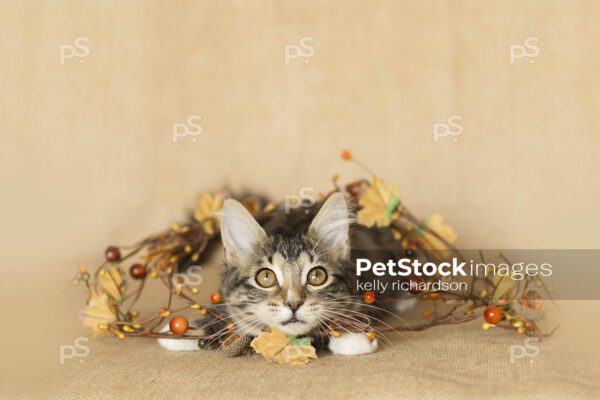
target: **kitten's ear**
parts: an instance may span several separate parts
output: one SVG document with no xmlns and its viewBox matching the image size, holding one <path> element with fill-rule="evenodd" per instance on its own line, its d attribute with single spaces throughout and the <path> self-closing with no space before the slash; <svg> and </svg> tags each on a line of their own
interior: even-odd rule
<svg viewBox="0 0 600 400">
<path fill-rule="evenodd" d="M 330 251 L 332 255 L 339 259 L 347 258 L 350 252 L 349 239 L 349 226 L 352 219 L 345 199 L 342 193 L 336 192 L 330 196 L 323 205 L 311 224 L 308 232 L 310 236 Z"/>
<path fill-rule="evenodd" d="M 227 199 L 224 203 L 222 211 L 220 215 L 221 219 L 221 233 L 223 244 L 225 248 L 225 258 L 227 262 L 243 261 L 255 251 L 257 245 L 266 238 L 266 233 L 242 204 L 232 199 Z"/>
</svg>

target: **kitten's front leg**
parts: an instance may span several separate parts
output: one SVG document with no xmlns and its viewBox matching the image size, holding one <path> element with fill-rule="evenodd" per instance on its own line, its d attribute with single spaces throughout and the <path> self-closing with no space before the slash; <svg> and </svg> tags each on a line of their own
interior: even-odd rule
<svg viewBox="0 0 600 400">
<path fill-rule="evenodd" d="M 342 333 L 339 338 L 331 337 L 328 345 L 329 349 L 333 354 L 340 355 L 356 355 L 367 354 L 375 352 L 379 346 L 376 337 L 372 342 L 362 333 Z"/>
</svg>

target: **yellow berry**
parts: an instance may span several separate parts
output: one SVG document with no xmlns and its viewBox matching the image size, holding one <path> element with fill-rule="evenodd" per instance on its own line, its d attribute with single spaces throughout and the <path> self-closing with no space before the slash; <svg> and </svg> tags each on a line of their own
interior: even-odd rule
<svg viewBox="0 0 600 400">
<path fill-rule="evenodd" d="M 365 332 L 365 336 L 369 339 L 370 342 L 374 342 L 373 341 L 376 337 L 376 335 L 372 332 Z"/>
<path fill-rule="evenodd" d="M 166 317 L 170 316 L 171 313 L 170 310 L 164 310 L 166 311 L 162 311 L 160 314 L 161 317 Z"/>
<path fill-rule="evenodd" d="M 196 303 L 197 304 L 193 304 L 189 307 L 195 310 L 199 310 L 201 307 L 200 305 Z"/>
<path fill-rule="evenodd" d="M 156 271 L 152 271 L 150 275 L 152 279 L 156 279 L 157 277 L 158 276 Z"/>
<path fill-rule="evenodd" d="M 131 332 L 133 331 L 132 327 L 128 325 L 124 325 L 122 328 L 123 331 L 127 332 Z"/>
<path fill-rule="evenodd" d="M 139 315 L 139 311 L 137 310 L 132 310 L 131 313 L 130 312 L 132 318 L 134 318 L 138 316 Z"/>
<path fill-rule="evenodd" d="M 337 338 L 341 337 L 341 333 L 337 331 L 331 330 L 327 333 L 332 336 Z"/>
<path fill-rule="evenodd" d="M 199 289 L 195 287 L 193 287 L 192 286 L 191 291 L 193 294 L 197 294 L 199 293 Z"/>
<path fill-rule="evenodd" d="M 482 325 L 482 329 L 485 330 L 487 330 L 493 327 L 493 325 L 489 323 L 485 322 Z"/>
</svg>

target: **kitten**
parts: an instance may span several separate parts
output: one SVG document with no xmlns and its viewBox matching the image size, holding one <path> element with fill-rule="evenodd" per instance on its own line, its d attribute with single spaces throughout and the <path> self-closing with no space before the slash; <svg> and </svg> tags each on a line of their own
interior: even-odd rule
<svg viewBox="0 0 600 400">
<path fill-rule="evenodd" d="M 368 312 L 374 309 L 365 307 L 355 291 L 354 265 L 350 260 L 350 227 L 352 216 L 342 193 L 334 193 L 327 199 L 313 219 L 314 210 L 303 208 L 267 223 L 263 229 L 240 203 L 232 199 L 226 200 L 221 215 L 221 234 L 224 247 L 224 258 L 225 264 L 220 292 L 225 313 L 234 324 L 239 334 L 257 336 L 262 329 L 274 326 L 290 335 L 317 335 L 325 329 L 325 324 L 340 315 L 354 311 Z M 363 333 L 342 332 L 340 338 L 330 337 L 328 347 L 334 354 L 351 355 L 371 353 L 377 350 L 378 345 L 377 338 L 371 342 Z M 189 340 L 158 339 L 162 346 L 172 351 L 199 350 L 195 341 Z"/>
</svg>

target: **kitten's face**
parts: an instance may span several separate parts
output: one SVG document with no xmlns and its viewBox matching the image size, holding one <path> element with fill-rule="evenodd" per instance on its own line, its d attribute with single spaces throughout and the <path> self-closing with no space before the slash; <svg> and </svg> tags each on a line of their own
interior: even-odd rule
<svg viewBox="0 0 600 400">
<path fill-rule="evenodd" d="M 325 325 L 347 309 L 338 302 L 348 301 L 350 292 L 343 264 L 348 256 L 348 227 L 349 219 L 345 201 L 341 194 L 334 194 L 323 206 L 307 232 L 292 236 L 268 236 L 238 202 L 228 200 L 225 205 L 222 222 L 222 233 L 226 254 L 226 269 L 223 275 L 222 292 L 229 316 L 240 333 L 256 335 L 264 328 L 274 326 L 288 334 L 299 335 L 325 329 Z"/>
</svg>

